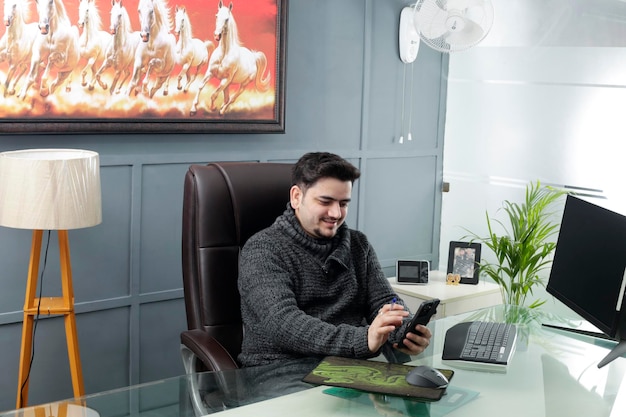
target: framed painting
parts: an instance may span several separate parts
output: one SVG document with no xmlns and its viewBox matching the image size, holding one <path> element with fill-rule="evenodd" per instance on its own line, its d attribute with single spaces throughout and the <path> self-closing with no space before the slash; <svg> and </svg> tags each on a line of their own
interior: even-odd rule
<svg viewBox="0 0 626 417">
<path fill-rule="evenodd" d="M 0 26 L 0 90 L 0 133 L 121 133 L 125 132 L 174 133 L 284 133 L 287 8 L 288 0 L 57 0 L 35 2 L 31 0 L 5 0 L 4 19 L 9 24 Z"/>
<path fill-rule="evenodd" d="M 460 284 L 478 284 L 479 278 L 479 266 L 481 258 L 481 243 L 473 243 L 452 241 L 450 242 L 448 262 L 447 273 L 450 274 L 460 275 Z"/>
</svg>

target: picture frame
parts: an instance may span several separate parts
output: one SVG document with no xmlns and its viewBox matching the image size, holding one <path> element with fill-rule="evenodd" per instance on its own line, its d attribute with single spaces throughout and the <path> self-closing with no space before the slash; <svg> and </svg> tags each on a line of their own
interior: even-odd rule
<svg viewBox="0 0 626 417">
<path fill-rule="evenodd" d="M 461 284 L 477 284 L 479 280 L 479 266 L 481 258 L 481 243 L 468 242 L 450 241 L 447 274 L 459 274 L 461 278 L 460 281 Z"/>
<path fill-rule="evenodd" d="M 62 34 L 73 40 L 76 35 L 82 48 L 60 61 L 59 54 L 48 61 L 45 42 L 38 37 L 31 46 L 32 52 L 42 50 L 38 66 L 32 57 L 24 76 L 6 80 L 9 69 L 9 48 L 0 49 L 0 77 L 9 82 L 8 87 L 0 85 L 0 134 L 137 133 L 285 133 L 285 91 L 288 0 L 138 0 L 98 2 L 83 0 L 52 0 L 64 4 L 69 22 L 61 22 L 51 36 Z M 168 45 L 155 59 L 153 50 L 138 41 L 129 77 L 123 80 L 124 71 L 111 59 L 110 66 L 103 69 L 98 79 L 95 75 L 103 66 L 107 52 L 91 67 L 87 66 L 89 55 L 81 52 L 87 40 L 96 38 L 93 34 L 112 40 L 124 32 L 127 45 L 139 36 L 142 28 L 140 7 L 151 7 L 153 14 L 164 16 L 161 31 L 156 32 L 152 23 L 146 33 Z M 237 92 L 241 83 L 234 82 L 220 91 L 230 69 L 224 65 L 217 67 L 217 63 L 224 63 L 224 50 L 239 52 L 227 62 L 246 63 L 257 69 L 244 90 Z M 238 34 L 241 44 L 236 48 L 220 48 L 227 42 L 235 46 L 234 36 L 213 35 L 220 21 L 218 16 L 228 12 L 237 29 L 225 33 Z M 110 12 L 116 4 L 123 5 L 130 27 L 125 31 L 117 30 L 115 35 L 109 35 Z M 191 63 L 189 74 L 185 73 L 182 42 L 186 38 L 186 45 L 193 45 L 194 56 L 203 56 L 202 48 L 206 49 L 207 60 L 198 67 Z M 99 21 L 101 27 L 88 29 L 88 24 L 80 25 L 82 3 L 96 5 L 86 12 L 96 17 L 84 22 Z M 37 22 L 40 13 L 34 0 L 24 16 L 31 16 L 24 23 Z M 1 25 L 0 32 L 1 42 L 9 42 L 11 28 Z M 177 28 L 177 19 L 183 10 L 186 15 L 179 20 L 188 23 Z M 62 82 L 55 83 L 56 76 L 70 73 Z M 118 69 L 122 74 L 111 92 Z M 112 52 L 114 42 L 110 42 L 107 51 Z M 82 35 L 92 29 L 90 38 Z M 202 89 L 203 79 L 211 75 Z M 37 78 L 30 83 L 33 73 Z M 194 29 L 187 33 L 185 27 Z"/>
</svg>

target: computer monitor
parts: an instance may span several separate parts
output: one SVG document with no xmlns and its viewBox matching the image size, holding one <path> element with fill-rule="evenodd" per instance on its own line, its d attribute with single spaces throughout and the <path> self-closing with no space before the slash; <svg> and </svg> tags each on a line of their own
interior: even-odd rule
<svg viewBox="0 0 626 417">
<path fill-rule="evenodd" d="M 616 358 L 626 353 L 626 306 L 623 301 L 626 284 L 626 216 L 574 196 L 568 195 L 566 201 L 550 275 L 546 290 L 552 295 L 618 343 L 615 347 L 597 366 L 602 367 Z"/>
</svg>

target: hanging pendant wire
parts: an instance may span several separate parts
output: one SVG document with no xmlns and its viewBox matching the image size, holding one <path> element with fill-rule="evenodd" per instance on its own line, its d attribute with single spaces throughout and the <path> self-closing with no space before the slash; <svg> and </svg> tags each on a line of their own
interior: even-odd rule
<svg viewBox="0 0 626 417">
<path fill-rule="evenodd" d="M 403 145 L 404 139 L 403 133 L 404 125 L 404 118 L 405 106 L 406 76 L 406 65 L 404 65 L 403 68 L 403 78 L 402 99 L 401 116 L 401 120 L 400 137 L 398 142 Z"/>
<path fill-rule="evenodd" d="M 412 142 L 412 136 L 411 131 L 412 127 L 413 105 L 413 99 L 414 71 L 414 63 L 411 63 L 411 76 L 410 97 L 410 105 L 409 114 L 408 135 L 408 140 Z"/>
</svg>

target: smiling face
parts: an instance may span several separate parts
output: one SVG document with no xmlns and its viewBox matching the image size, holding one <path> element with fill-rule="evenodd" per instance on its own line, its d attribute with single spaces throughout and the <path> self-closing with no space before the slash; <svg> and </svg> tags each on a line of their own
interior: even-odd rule
<svg viewBox="0 0 626 417">
<path fill-rule="evenodd" d="M 316 238 L 325 238 L 329 239 L 335 236 L 339 227 L 344 223 L 348 209 L 348 205 L 351 199 L 352 181 L 342 181 L 334 178 L 326 177 L 319 180 L 304 190 L 295 184 L 290 190 L 290 202 L 301 225 L 308 234 Z"/>
</svg>

